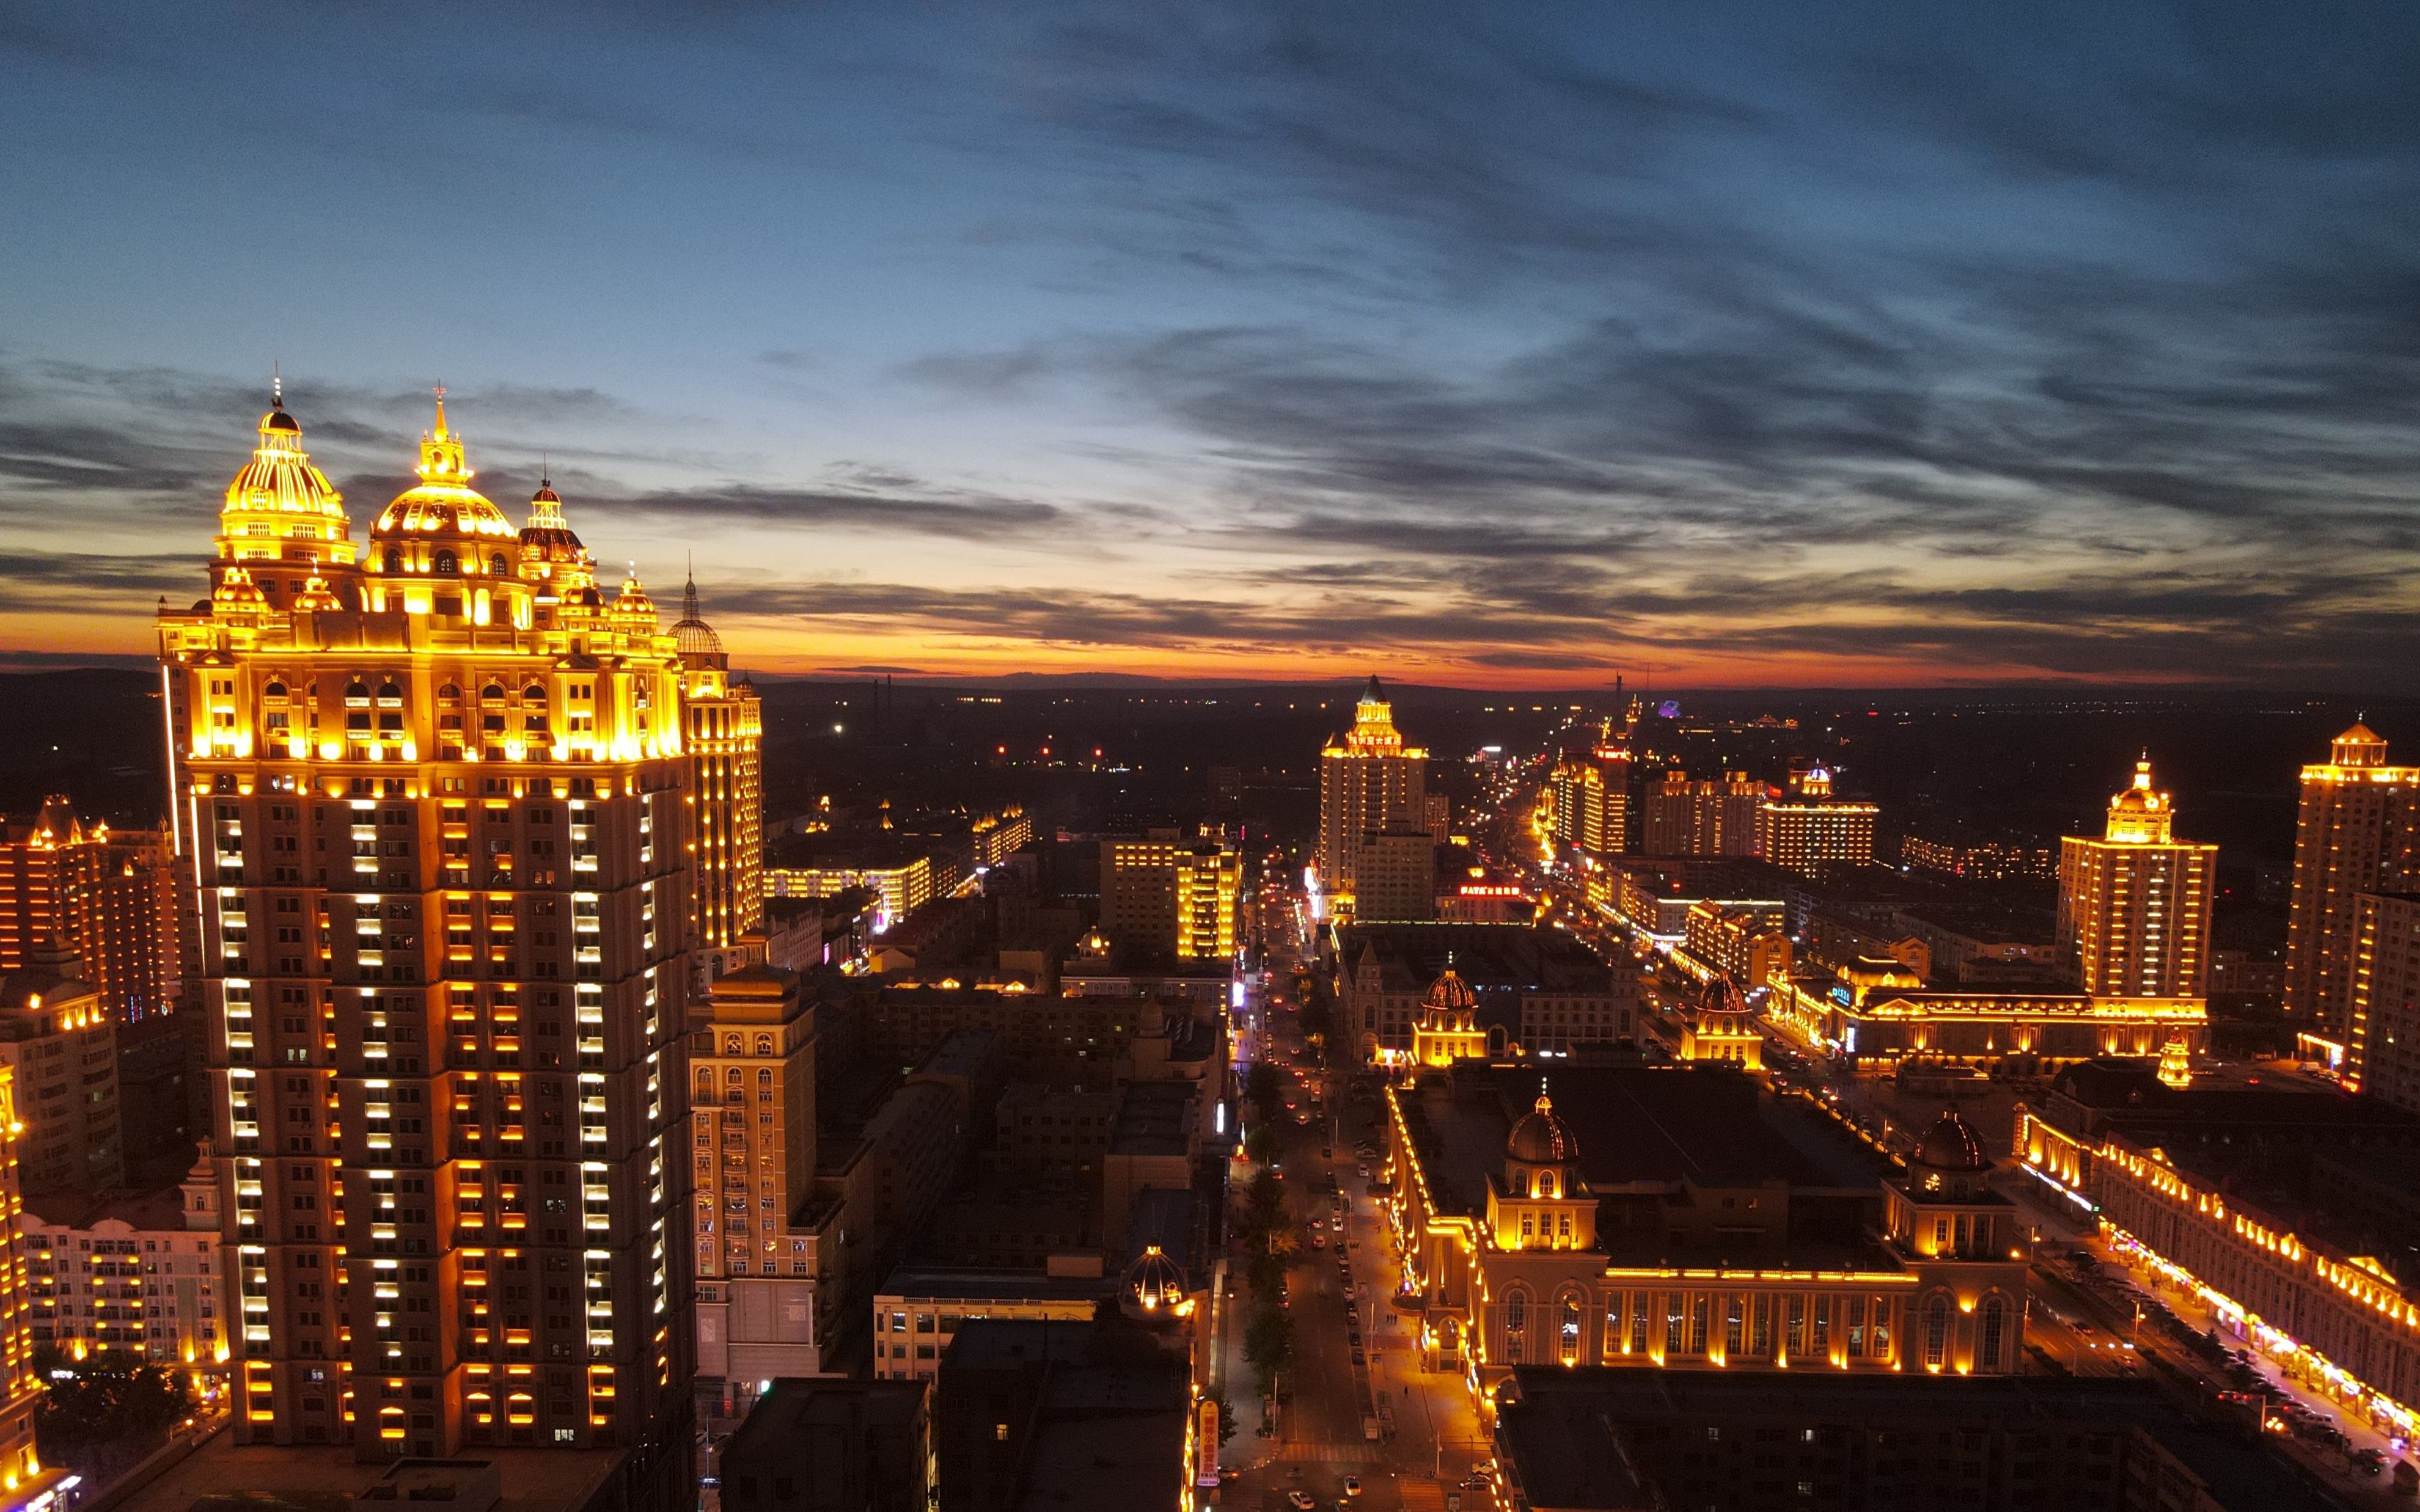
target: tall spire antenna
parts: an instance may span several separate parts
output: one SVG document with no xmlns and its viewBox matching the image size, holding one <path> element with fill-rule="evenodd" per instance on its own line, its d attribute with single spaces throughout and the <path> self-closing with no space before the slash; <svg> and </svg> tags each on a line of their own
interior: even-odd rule
<svg viewBox="0 0 2420 1512">
<path fill-rule="evenodd" d="M 542 451 L 542 471 L 541 483 L 542 486 L 551 486 L 551 460 L 549 453 Z"/>
<path fill-rule="evenodd" d="M 272 361 L 272 408 L 282 409 L 282 366 L 279 363 Z"/>
<path fill-rule="evenodd" d="M 698 591 L 694 579 L 693 550 L 689 555 L 688 578 L 684 594 L 684 620 L 691 622 L 701 622 L 701 618 Z"/>
</svg>

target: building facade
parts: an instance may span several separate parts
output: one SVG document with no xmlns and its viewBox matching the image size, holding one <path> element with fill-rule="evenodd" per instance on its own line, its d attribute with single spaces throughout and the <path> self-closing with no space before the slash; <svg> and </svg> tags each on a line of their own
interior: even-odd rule
<svg viewBox="0 0 2420 1512">
<path fill-rule="evenodd" d="M 1242 860 L 1233 841 L 1215 836 L 1182 838 L 1170 832 L 1138 840 L 1109 840 L 1101 844 L 1101 927 L 1113 943 L 1180 960 L 1232 960 L 1235 952 Z"/>
<path fill-rule="evenodd" d="M 1646 855 L 1664 856 L 1753 856 L 1760 842 L 1761 813 L 1768 798 L 1765 785 L 1740 772 L 1727 773 L 1721 780 L 1694 781 L 1676 768 L 1645 793 L 1641 851 Z"/>
<path fill-rule="evenodd" d="M 30 821 L 0 824 L 0 973 L 21 971 L 47 943 L 65 949 L 79 964 L 74 974 L 96 984 L 106 1014 L 121 1024 L 174 1010 L 181 985 L 174 841 L 167 830 L 121 832 L 78 820 L 65 796 L 53 796 Z"/>
<path fill-rule="evenodd" d="M 745 963 L 744 940 L 764 931 L 762 750 L 763 721 L 760 702 L 752 686 L 732 676 L 721 638 L 702 618 L 694 578 L 684 586 L 684 616 L 673 626 L 682 676 L 682 713 L 690 775 L 692 893 L 690 926 L 704 978 Z"/>
<path fill-rule="evenodd" d="M 1626 748 L 1602 746 L 1587 757 L 1569 759 L 1558 764 L 1549 780 L 1553 833 L 1561 842 L 1597 855 L 1619 854 L 1628 849 L 1630 755 Z"/>
<path fill-rule="evenodd" d="M 412 486 L 380 511 L 364 547 L 282 403 L 260 419 L 257 450 L 226 490 L 207 598 L 160 616 L 160 652 L 170 691 L 171 768 L 199 872 L 234 1357 L 235 1436 L 243 1444 L 347 1443 L 364 1459 L 450 1456 L 477 1444 L 593 1448 L 686 1475 L 692 1362 L 686 1227 L 690 1165 L 680 1157 L 690 886 L 681 660 L 635 577 L 610 599 L 549 487 L 520 530 L 478 492 L 441 396 Z"/>
<path fill-rule="evenodd" d="M 104 1196 L 97 1201 L 80 1194 L 61 1194 L 20 1213 L 32 1302 L 32 1338 L 79 1361 L 94 1353 L 128 1353 L 154 1363 L 210 1368 L 228 1361 L 230 1318 L 222 1294 L 218 1160 L 206 1144 L 180 1187 L 149 1194 Z"/>
<path fill-rule="evenodd" d="M 2340 1058 L 2350 1037 L 2355 958 L 2359 949 L 2359 896 L 2366 892 L 2399 892 L 2420 887 L 2420 767 L 2389 765 L 2386 742 L 2358 722 L 2333 741 L 2329 762 L 2302 768 L 2288 933 L 2285 1004 L 2309 1049 L 2331 1059 Z"/>
<path fill-rule="evenodd" d="M 1874 829 L 1880 810 L 1876 804 L 1834 795 L 1832 773 L 1821 766 L 1793 775 L 1785 793 L 1768 799 L 1757 810 L 1757 855 L 1772 864 L 1800 874 L 1817 876 L 1837 866 L 1871 866 L 1874 856 Z"/>
<path fill-rule="evenodd" d="M 1357 865 L 1364 836 L 1374 833 L 1398 833 L 1428 828 L 1425 749 L 1405 746 L 1378 679 L 1373 676 L 1357 703 L 1354 725 L 1344 737 L 1323 748 L 1320 765 L 1321 824 L 1316 867 L 1326 911 L 1337 917 L 1352 916 L 1355 910 Z"/>
<path fill-rule="evenodd" d="M 1362 837 L 1357 853 L 1355 918 L 1366 921 L 1418 921 L 1437 916 L 1436 844 L 1427 830 L 1370 833 Z"/>
<path fill-rule="evenodd" d="M 1357 925 L 1337 931 L 1339 1034 L 1350 1034 L 1364 1065 L 1404 1064 L 1415 1056 L 1415 1031 L 1432 987 L 1449 972 L 1472 995 L 1470 1022 L 1487 1055 L 1612 1044 L 1635 1034 L 1641 995 L 1637 972 L 1615 967 L 1563 932 L 1523 924 L 1436 923 Z"/>
<path fill-rule="evenodd" d="M 15 1070 L 17 1107 L 27 1127 L 19 1139 L 19 1182 L 22 1191 L 83 1193 L 119 1185 L 124 1178 L 124 1145 L 118 1090 L 116 1029 L 97 985 L 74 976 L 74 963 L 54 948 L 38 948 L 25 967 L 0 980 L 0 1062 Z"/>
<path fill-rule="evenodd" d="M 921 907 L 935 895 L 933 872 L 929 857 L 918 856 L 890 866 L 773 868 L 764 872 L 765 895 L 779 898 L 833 898 L 852 888 L 868 888 L 880 901 L 876 919 L 879 931 Z"/>
<path fill-rule="evenodd" d="M 2066 837 L 2062 841 L 2057 939 L 2063 955 L 2088 995 L 2101 997 L 2196 998 L 2206 995 L 2217 845 L 2176 841 L 2173 835 L 2174 801 L 2169 794 L 2154 789 L 2149 761 L 2138 762 L 2130 786 L 2110 800 L 2103 838 Z"/>
<path fill-rule="evenodd" d="M 2365 893 L 2358 895 L 2355 923 L 2357 943 L 2350 1042 L 2342 1074 L 2347 1085 L 2408 1111 L 2420 1112 L 2420 893 Z"/>
</svg>

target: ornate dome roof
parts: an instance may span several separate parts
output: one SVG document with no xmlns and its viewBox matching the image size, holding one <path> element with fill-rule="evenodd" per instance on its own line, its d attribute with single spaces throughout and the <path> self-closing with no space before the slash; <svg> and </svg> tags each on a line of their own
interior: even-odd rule
<svg viewBox="0 0 2420 1512">
<path fill-rule="evenodd" d="M 656 609 L 634 572 L 622 584 L 619 594 L 612 602 L 609 612 L 614 619 L 644 620 L 652 623 L 656 617 Z"/>
<path fill-rule="evenodd" d="M 563 514 L 561 498 L 551 487 L 550 478 L 542 478 L 540 487 L 532 497 L 529 522 L 520 532 L 520 543 L 526 548 L 535 548 L 548 553 L 577 554 L 583 550 L 582 542 L 569 527 Z"/>
<path fill-rule="evenodd" d="M 1976 1132 L 1953 1110 L 1946 1110 L 1919 1142 L 1915 1156 L 1916 1163 L 1939 1170 L 1956 1172 L 1978 1172 L 1989 1170 L 1992 1165 Z"/>
<path fill-rule="evenodd" d="M 254 455 L 228 485 L 224 497 L 224 514 L 266 514 L 317 517 L 335 522 L 341 532 L 345 523 L 341 494 L 311 462 L 302 444 L 302 428 L 283 407 L 281 395 L 257 423 L 259 440 Z"/>
<path fill-rule="evenodd" d="M 468 486 L 474 473 L 468 468 L 461 438 L 447 427 L 440 389 L 433 429 L 423 437 L 418 472 L 422 483 L 399 495 L 383 509 L 371 529 L 374 541 L 418 535 L 466 537 L 480 541 L 517 539 L 518 532 L 498 506 Z"/>
<path fill-rule="evenodd" d="M 719 636 L 701 617 L 698 594 L 692 572 L 685 586 L 683 617 L 673 626 L 678 654 L 685 657 L 694 656 L 721 656 L 724 651 Z"/>
<path fill-rule="evenodd" d="M 1125 1272 L 1122 1283 L 1127 1298 L 1146 1311 L 1174 1310 L 1187 1299 L 1183 1271 L 1156 1244 L 1149 1244 Z"/>
<path fill-rule="evenodd" d="M 1466 1014 L 1474 1011 L 1477 1003 L 1475 993 L 1450 964 L 1441 975 L 1432 983 L 1423 999 L 1423 1012 L 1450 1014 Z"/>
<path fill-rule="evenodd" d="M 1750 1011 L 1737 985 L 1728 973 L 1720 973 L 1708 980 L 1700 991 L 1697 1006 L 1700 1017 L 1718 1015 L 1746 1015 Z"/>
<path fill-rule="evenodd" d="M 1514 1123 L 1508 1137 L 1506 1152 L 1510 1158 L 1530 1164 L 1561 1164 L 1576 1157 L 1576 1142 L 1564 1121 L 1553 1112 L 1551 1102 L 1543 1086 L 1531 1111 Z"/>
</svg>

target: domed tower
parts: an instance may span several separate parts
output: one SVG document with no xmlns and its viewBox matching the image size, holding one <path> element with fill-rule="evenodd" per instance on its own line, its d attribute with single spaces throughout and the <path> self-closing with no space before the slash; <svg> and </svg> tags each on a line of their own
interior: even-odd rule
<svg viewBox="0 0 2420 1512">
<path fill-rule="evenodd" d="M 1543 1079 L 1532 1109 L 1513 1123 L 1506 1142 L 1503 1174 L 1491 1180 L 1488 1224 L 1497 1248 L 1585 1250 L 1594 1247 L 1595 1201 L 1580 1175 L 1577 1143 L 1563 1119 L 1556 1113 Z"/>
<path fill-rule="evenodd" d="M 505 623 L 528 627 L 530 594 L 518 576 L 519 534 L 499 507 L 473 488 L 462 438 L 449 428 L 439 389 L 434 424 L 420 442 L 419 484 L 397 496 L 381 512 L 371 529 L 368 567 L 371 609 L 430 617 L 443 624 L 478 625 Z"/>
<path fill-rule="evenodd" d="M 1712 978 L 1703 987 L 1683 1030 L 1680 1054 L 1682 1059 L 1721 1061 L 1752 1070 L 1761 1069 L 1762 1037 L 1754 1015 L 1731 978 L 1726 973 Z"/>
<path fill-rule="evenodd" d="M 231 481 L 225 493 L 212 575 L 213 589 L 225 584 L 230 572 L 241 567 L 271 609 L 287 608 L 314 574 L 342 591 L 349 606 L 357 605 L 356 551 L 340 493 L 311 461 L 302 445 L 302 429 L 282 404 L 282 383 L 273 389 L 272 407 L 257 423 L 258 442 L 251 459 Z"/>
<path fill-rule="evenodd" d="M 596 592 L 597 576 L 593 557 L 565 518 L 562 497 L 551 487 L 551 477 L 542 477 L 540 487 L 531 498 L 529 519 L 519 534 L 522 574 L 537 584 L 535 603 L 541 617 L 564 604 L 573 604 L 583 609 L 599 607 L 601 600 Z"/>
<path fill-rule="evenodd" d="M 2028 1242 L 2012 1204 L 1989 1185 L 1993 1165 L 1976 1131 L 1953 1110 L 1945 1110 L 1911 1152 L 1905 1172 L 1885 1180 L 1887 1243 L 1915 1273 L 1918 1289 L 1901 1330 L 1901 1359 L 1908 1367 L 1963 1374 L 2009 1373 L 2018 1368 Z"/>
<path fill-rule="evenodd" d="M 1195 1310 L 1182 1269 L 1156 1242 L 1147 1245 L 1122 1275 L 1118 1294 L 1119 1308 L 1131 1319 L 1147 1322 L 1171 1322 L 1189 1318 Z"/>
<path fill-rule="evenodd" d="M 761 705 L 754 688 L 731 677 L 721 637 L 703 620 L 693 571 L 685 584 L 683 617 L 673 626 L 681 671 L 686 745 L 691 765 L 694 846 L 693 933 L 700 944 L 699 969 L 710 974 L 744 955 L 743 938 L 763 929 Z"/>
<path fill-rule="evenodd" d="M 1428 989 L 1415 1022 L 1412 1060 L 1418 1067 L 1445 1068 L 1459 1058 L 1483 1058 L 1487 1053 L 1486 1032 L 1477 1023 L 1478 999 L 1473 989 L 1461 978 L 1449 958 L 1449 964 Z"/>
</svg>

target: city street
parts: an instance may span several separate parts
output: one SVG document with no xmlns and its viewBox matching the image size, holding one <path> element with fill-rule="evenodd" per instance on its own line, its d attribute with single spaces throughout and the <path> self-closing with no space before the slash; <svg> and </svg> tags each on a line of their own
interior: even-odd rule
<svg viewBox="0 0 2420 1512">
<path fill-rule="evenodd" d="M 1453 1489 L 1487 1451 L 1459 1374 L 1421 1370 L 1416 1319 L 1388 1304 L 1400 1281 L 1383 1215 L 1371 1196 L 1352 1147 L 1360 1140 L 1378 1141 L 1377 1104 L 1346 1097 L 1339 1077 L 1335 1096 L 1314 1100 L 1311 1085 L 1298 1081 L 1289 1092 L 1303 1112 L 1319 1111 L 1307 1126 L 1286 1122 L 1281 1159 L 1291 1213 L 1305 1232 L 1301 1260 L 1289 1271 L 1288 1291 L 1295 1326 L 1295 1358 L 1280 1386 L 1283 1401 L 1274 1437 L 1263 1437 L 1239 1342 L 1251 1300 L 1241 1287 L 1229 1310 L 1228 1358 L 1239 1430 L 1226 1447 L 1221 1463 L 1241 1473 L 1221 1490 L 1221 1505 L 1282 1512 L 1297 1491 L 1321 1507 L 1441 1509 L 1456 1503 L 1472 1512 L 1488 1504 L 1483 1491 Z M 1290 1050 L 1300 1051 L 1280 1011 L 1280 1037 Z M 1348 1498 L 1346 1477 L 1357 1478 L 1360 1493 Z M 1378 1440 L 1368 1437 L 1371 1421 L 1382 1424 Z"/>
</svg>

